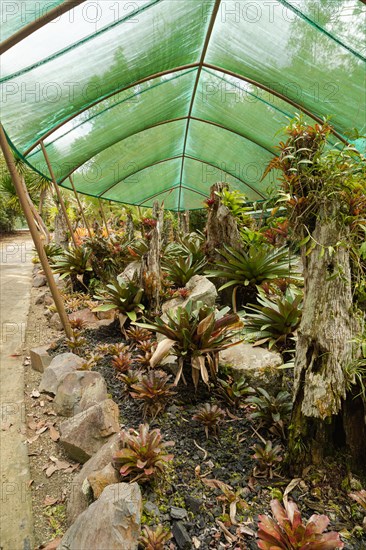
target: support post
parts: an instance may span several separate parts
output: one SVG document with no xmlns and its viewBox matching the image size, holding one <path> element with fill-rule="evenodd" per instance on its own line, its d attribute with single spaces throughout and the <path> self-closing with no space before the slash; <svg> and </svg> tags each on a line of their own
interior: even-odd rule
<svg viewBox="0 0 366 550">
<path fill-rule="evenodd" d="M 104 210 L 103 208 L 101 199 L 99 197 L 99 202 L 101 214 L 105 225 L 108 237 L 110 237 L 110 234 L 106 219 Z"/>
<path fill-rule="evenodd" d="M 29 205 L 29 198 L 28 193 L 16 168 L 15 162 L 4 132 L 2 125 L 0 125 L 0 145 L 16 191 L 30 231 L 34 244 L 44 272 L 54 301 L 67 337 L 70 338 L 73 334 L 60 292 L 55 282 L 54 277 L 47 258 L 42 241 L 42 237 L 39 233 Z"/>
<path fill-rule="evenodd" d="M 73 182 L 72 176 L 70 174 L 69 179 L 71 184 L 77 201 L 81 215 L 83 219 L 85 226 L 86 227 L 90 238 L 92 238 L 90 227 L 87 221 L 79 198 Z"/>
<path fill-rule="evenodd" d="M 62 211 L 66 221 L 69 231 L 75 247 L 78 246 L 70 220 L 68 216 L 65 204 L 55 177 L 46 149 L 42 140 L 40 143 L 44 157 L 46 161 L 56 193 L 61 206 Z"/>
</svg>

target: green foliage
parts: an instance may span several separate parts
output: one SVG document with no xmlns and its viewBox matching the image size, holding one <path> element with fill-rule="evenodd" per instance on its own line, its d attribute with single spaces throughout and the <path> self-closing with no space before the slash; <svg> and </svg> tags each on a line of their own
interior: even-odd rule
<svg viewBox="0 0 366 550">
<path fill-rule="evenodd" d="M 78 355 L 82 354 L 83 349 L 87 343 L 87 342 L 86 338 L 82 336 L 80 332 L 78 330 L 74 330 L 72 335 L 71 337 L 66 339 L 66 344 L 69 350 Z"/>
<path fill-rule="evenodd" d="M 72 247 L 68 250 L 64 250 L 62 255 L 57 258 L 53 266 L 53 272 L 60 274 L 60 280 L 69 277 L 74 291 L 79 290 L 81 284 L 81 289 L 88 290 L 88 284 L 92 270 L 89 259 L 90 257 L 90 251 L 82 247 L 76 248 Z"/>
<path fill-rule="evenodd" d="M 219 424 L 223 421 L 225 417 L 225 413 L 219 406 L 215 404 L 205 403 L 197 410 L 196 414 L 193 415 L 192 419 L 200 423 L 204 426 L 206 436 L 207 440 L 209 436 L 209 431 L 212 431 L 215 436 L 219 435 L 218 434 Z"/>
<path fill-rule="evenodd" d="M 92 311 L 108 311 L 112 309 L 117 309 L 122 314 L 127 316 L 132 321 L 136 321 L 138 316 L 143 312 L 144 306 L 141 302 L 143 295 L 143 289 L 138 286 L 135 282 L 131 281 L 125 282 L 121 277 L 117 277 L 114 283 L 110 283 L 105 286 L 100 295 L 93 296 L 95 299 L 103 302 L 103 304 L 97 307 Z"/>
<path fill-rule="evenodd" d="M 114 237 L 106 238 L 103 236 L 98 234 L 84 240 L 84 246 L 91 251 L 90 262 L 93 270 L 96 275 L 102 282 L 106 283 L 119 274 L 123 270 L 126 265 L 126 258 L 127 248 L 130 243 L 123 239 Z"/>
<path fill-rule="evenodd" d="M 267 477 L 273 478 L 273 471 L 278 464 L 282 461 L 282 449 L 280 445 L 273 446 L 272 441 L 266 441 L 264 447 L 263 445 L 257 444 L 252 447 L 255 452 L 253 456 L 258 462 L 259 468 L 259 472 Z"/>
<path fill-rule="evenodd" d="M 279 428 L 283 434 L 284 429 L 283 428 L 284 424 L 288 419 L 292 409 L 292 401 L 291 396 L 288 392 L 283 390 L 277 393 L 277 395 L 271 395 L 263 388 L 258 387 L 256 396 L 250 396 L 246 398 L 246 403 L 254 406 L 255 410 L 249 415 L 253 419 L 259 419 L 265 427 L 269 427 L 274 426 Z"/>
<path fill-rule="evenodd" d="M 137 323 L 142 327 L 164 335 L 165 339 L 159 343 L 151 361 L 152 368 L 158 364 L 164 357 L 170 353 L 178 356 L 179 369 L 175 381 L 176 385 L 183 374 L 183 368 L 185 364 L 190 363 L 193 382 L 196 388 L 201 375 L 204 382 L 209 385 L 210 376 L 215 379 L 218 368 L 218 352 L 235 344 L 231 341 L 238 333 L 242 326 L 241 322 L 236 314 L 227 315 L 228 307 L 218 313 L 214 307 L 208 307 L 199 301 L 194 309 L 191 301 L 185 308 L 178 307 L 176 311 L 167 313 L 167 322 L 163 321 L 160 317 L 156 317 L 154 323 L 146 324 Z M 206 363 L 208 364 L 209 370 L 207 370 Z"/>
<path fill-rule="evenodd" d="M 250 227 L 253 225 L 253 218 L 247 214 L 253 208 L 246 206 L 248 201 L 246 196 L 238 190 L 229 190 L 228 188 L 224 188 L 220 193 L 216 193 L 220 198 L 223 205 L 227 207 L 233 216 L 235 217 L 239 227 L 244 225 Z"/>
<path fill-rule="evenodd" d="M 245 397 L 251 394 L 255 391 L 252 387 L 251 388 L 243 375 L 238 380 L 234 380 L 229 376 L 226 380 L 218 378 L 217 381 L 218 385 L 217 389 L 217 393 L 231 406 L 235 408 L 239 408 L 243 404 Z"/>
<path fill-rule="evenodd" d="M 197 263 L 205 259 L 204 249 L 205 239 L 203 234 L 199 232 L 192 232 L 179 238 L 178 242 L 173 242 L 168 244 L 164 251 L 164 259 L 167 260 L 183 258 L 185 259 L 192 255 L 192 263 Z"/>
<path fill-rule="evenodd" d="M 258 546 L 261 550 L 329 550 L 342 549 L 344 545 L 337 532 L 324 532 L 330 522 L 328 516 L 315 514 L 304 524 L 299 511 L 295 503 L 290 501 L 284 502 L 284 507 L 282 507 L 278 499 L 271 500 L 271 507 L 274 519 L 264 515 L 259 515 Z"/>
<path fill-rule="evenodd" d="M 160 412 L 164 411 L 167 404 L 176 393 L 173 390 L 174 386 L 169 383 L 170 377 L 165 373 L 161 371 L 152 370 L 146 374 L 141 376 L 138 381 L 131 386 L 130 396 L 135 399 L 142 401 L 142 411 L 144 420 L 148 417 L 155 419 Z"/>
<path fill-rule="evenodd" d="M 44 245 L 44 248 L 45 252 L 50 264 L 53 265 L 56 263 L 58 258 L 63 256 L 64 254 L 64 249 L 60 246 L 53 242 Z"/>
<path fill-rule="evenodd" d="M 200 259 L 194 260 L 193 254 L 190 253 L 188 256 L 184 257 L 165 259 L 162 262 L 162 268 L 167 274 L 168 280 L 175 286 L 179 288 L 184 287 L 192 277 L 202 273 L 207 263 L 205 259 Z"/>
<path fill-rule="evenodd" d="M 366 490 L 362 489 L 359 491 L 357 491 L 349 494 L 349 498 L 350 497 L 355 501 L 366 511 Z"/>
<path fill-rule="evenodd" d="M 120 473 L 123 477 L 127 477 L 130 482 L 139 481 L 139 483 L 145 483 L 164 474 L 167 463 L 173 459 L 173 455 L 167 454 L 166 448 L 175 444 L 171 441 L 164 442 L 159 429 L 149 430 L 148 424 L 141 424 L 138 431 L 131 429 L 122 430 L 120 435 L 122 448 L 118 451 L 114 457 L 114 462 L 120 466 Z"/>
<path fill-rule="evenodd" d="M 142 546 L 144 550 L 164 550 L 166 547 L 166 545 L 172 537 L 172 533 L 170 531 L 166 531 L 162 525 L 158 525 L 154 530 L 149 528 L 148 526 L 145 526 L 140 537 L 139 542 Z"/>
<path fill-rule="evenodd" d="M 276 249 L 267 245 L 251 246 L 248 251 L 239 251 L 227 246 L 223 249 L 219 251 L 225 261 L 217 262 L 218 269 L 208 271 L 208 277 L 218 277 L 228 279 L 228 282 L 221 287 L 220 290 L 232 286 L 241 285 L 246 286 L 250 285 L 254 286 L 259 285 L 263 282 L 279 278 L 285 278 L 289 277 L 296 278 L 297 274 L 293 273 L 291 265 L 295 259 L 290 256 L 289 250 L 285 247 Z"/>
<path fill-rule="evenodd" d="M 366 333 L 363 333 L 352 341 L 360 350 L 358 357 L 346 365 L 345 372 L 348 389 L 350 390 L 353 385 L 357 386 L 359 390 L 359 394 L 362 398 L 366 405 Z"/>
<path fill-rule="evenodd" d="M 288 346 L 288 341 L 293 335 L 300 324 L 302 312 L 302 292 L 297 289 L 292 288 L 288 288 L 285 294 L 268 298 L 263 291 L 259 288 L 258 305 L 247 306 L 244 318 L 244 333 L 249 341 L 256 341 L 261 340 L 261 343 L 269 342 L 269 348 L 275 346 L 282 350 Z"/>
</svg>

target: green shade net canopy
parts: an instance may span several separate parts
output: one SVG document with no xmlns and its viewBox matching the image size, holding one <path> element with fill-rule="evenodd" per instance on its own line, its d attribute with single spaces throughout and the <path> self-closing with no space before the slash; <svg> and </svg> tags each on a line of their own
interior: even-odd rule
<svg viewBox="0 0 366 550">
<path fill-rule="evenodd" d="M 334 129 L 332 145 L 351 142 L 365 154 L 365 140 L 360 137 L 366 132 L 366 6 L 363 0 L 198 0 L 103 0 L 99 2 L 44 2 L 40 13 L 39 2 L 3 2 L 3 40 L 13 37 L 14 44 L 3 53 L 1 75 L 1 119 L 9 142 L 15 153 L 43 176 L 51 178 L 41 146 L 43 141 L 57 184 L 70 189 L 73 183 L 78 192 L 112 201 L 149 207 L 157 200 L 163 201 L 166 208 L 177 211 L 201 208 L 212 184 L 222 180 L 246 194 L 248 201 L 264 200 L 276 184 L 276 173 L 262 177 L 266 166 L 276 152 L 276 144 L 281 138 L 281 130 L 296 113 L 302 113 L 308 123 L 313 123 L 329 116 Z M 50 21 L 42 20 L 56 8 L 64 8 L 64 12 Z M 17 42 L 17 33 L 35 24 L 31 32 Z"/>
</svg>

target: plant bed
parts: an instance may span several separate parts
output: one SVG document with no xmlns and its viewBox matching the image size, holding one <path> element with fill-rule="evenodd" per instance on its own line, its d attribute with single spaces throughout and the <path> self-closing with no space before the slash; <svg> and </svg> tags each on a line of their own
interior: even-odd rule
<svg viewBox="0 0 366 550">
<path fill-rule="evenodd" d="M 171 451 L 175 458 L 169 463 L 165 476 L 158 481 L 142 485 L 144 505 L 142 524 L 151 527 L 161 524 L 180 538 L 181 534 L 176 532 L 183 526 L 194 548 L 208 549 L 215 548 L 257 548 L 257 541 L 253 535 L 257 532 L 259 514 L 270 514 L 270 502 L 272 498 L 280 497 L 292 480 L 284 474 L 285 469 L 275 468 L 271 478 L 269 472 L 262 473 L 254 456 L 253 446 L 263 446 L 263 439 L 272 441 L 273 446 L 282 445 L 282 455 L 285 451 L 281 440 L 250 418 L 251 408 L 249 403 L 236 410 L 219 398 L 215 391 L 211 391 L 200 381 L 196 393 L 191 379 L 186 385 L 180 380 L 174 396 L 164 412 L 158 414 L 154 420 L 144 419 L 139 402 L 124 393 L 125 386 L 112 364 L 112 355 L 105 355 L 93 369 L 101 373 L 107 382 L 108 392 L 120 407 L 122 428 L 138 430 L 140 423 L 149 422 L 150 429 L 159 428 L 165 440 L 175 442 Z M 340 531 L 345 535 L 345 549 L 362 549 L 366 541 L 365 535 L 356 526 L 362 524 L 361 511 L 348 496 L 351 486 L 358 487 L 358 481 L 347 477 L 346 468 L 330 461 L 323 469 L 312 468 L 295 484 L 290 496 L 296 501 L 305 520 L 315 513 L 328 515 L 331 521 L 329 529 Z M 204 426 L 191 419 L 203 403 L 216 403 L 226 413 L 217 436 L 210 434 L 206 439 Z M 91 351 L 103 344 L 130 344 L 122 340 L 118 323 L 109 327 L 82 331 L 87 343 L 85 348 Z M 65 340 L 61 339 L 52 353 L 57 354 L 67 351 Z M 237 499 L 234 525 L 230 514 L 230 503 Z M 174 537 L 165 547 L 178 548 Z M 132 368 L 136 368 L 136 351 L 132 351 Z M 220 487 L 220 482 L 231 487 L 226 494 Z M 343 456 L 338 464 L 345 464 Z"/>
</svg>

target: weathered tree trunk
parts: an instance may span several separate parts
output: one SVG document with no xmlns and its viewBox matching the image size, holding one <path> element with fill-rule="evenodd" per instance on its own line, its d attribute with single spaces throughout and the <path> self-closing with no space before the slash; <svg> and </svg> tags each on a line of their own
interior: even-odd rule
<svg viewBox="0 0 366 550">
<path fill-rule="evenodd" d="M 237 249 L 241 248 L 241 241 L 237 223 L 227 207 L 222 204 L 221 200 L 215 193 L 220 192 L 225 188 L 228 188 L 228 185 L 224 183 L 216 183 L 211 187 L 210 194 L 210 200 L 213 202 L 209 210 L 206 228 L 206 241 L 205 250 L 209 263 L 215 263 L 220 257 L 216 250 L 223 247 L 224 244 Z"/>
<path fill-rule="evenodd" d="M 54 239 L 55 243 L 65 249 L 68 247 L 68 238 L 67 234 L 68 230 L 64 216 L 59 206 L 57 206 L 58 210 L 54 220 Z"/>
<path fill-rule="evenodd" d="M 184 211 L 186 212 L 180 213 L 181 225 L 181 233 L 183 236 L 189 234 L 190 230 L 190 224 L 189 211 Z"/>
<path fill-rule="evenodd" d="M 162 238 L 162 242 L 163 246 L 167 246 L 170 242 L 174 241 L 174 235 L 173 224 L 172 220 L 168 218 L 164 220 L 164 230 Z"/>
<path fill-rule="evenodd" d="M 133 218 L 131 212 L 128 212 L 127 214 L 126 225 L 126 233 L 128 241 L 132 241 L 134 237 L 134 229 Z"/>
<path fill-rule="evenodd" d="M 301 473 L 302 468 L 308 464 L 318 463 L 338 445 L 354 445 L 354 439 L 345 418 L 347 387 L 345 373 L 345 368 L 355 357 L 355 348 L 352 340 L 358 331 L 358 324 L 353 314 L 350 263 L 348 247 L 336 246 L 345 237 L 337 221 L 336 212 L 340 205 L 336 202 L 330 200 L 327 204 L 320 206 L 312 236 L 317 245 L 308 255 L 303 251 L 304 281 L 304 301 L 302 321 L 298 333 L 295 363 L 294 404 L 289 433 L 289 462 L 293 473 Z M 352 418 L 357 420 L 359 434 L 365 433 L 365 422 L 362 416 L 352 413 Z M 366 453 L 366 436 L 360 443 Z"/>
<path fill-rule="evenodd" d="M 164 210 L 163 206 L 160 207 L 158 202 L 154 202 L 152 215 L 156 222 L 156 226 L 151 230 L 150 245 L 149 250 L 142 262 L 142 284 L 150 303 L 151 312 L 159 313 L 160 302 L 161 280 L 161 247 L 164 219 Z"/>
</svg>

